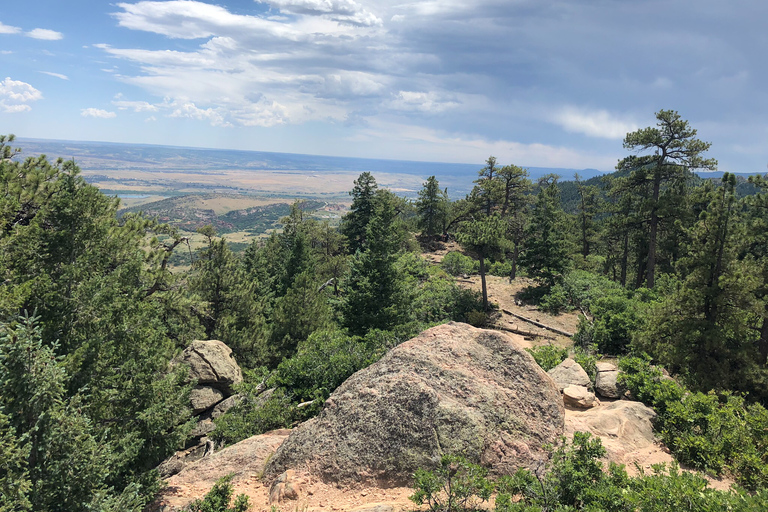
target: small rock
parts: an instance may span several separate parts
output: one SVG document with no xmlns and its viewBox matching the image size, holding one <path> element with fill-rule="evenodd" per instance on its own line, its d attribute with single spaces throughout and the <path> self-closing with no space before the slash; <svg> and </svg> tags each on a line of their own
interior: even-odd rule
<svg viewBox="0 0 768 512">
<path fill-rule="evenodd" d="M 563 391 L 563 400 L 565 405 L 571 407 L 587 409 L 595 406 L 601 403 L 596 398 L 594 394 L 585 387 L 581 386 L 569 385 Z"/>
<path fill-rule="evenodd" d="M 557 385 L 560 391 L 570 385 L 587 387 L 591 387 L 591 381 L 588 374 L 584 370 L 575 360 L 568 358 L 561 363 L 547 372 Z"/>
<path fill-rule="evenodd" d="M 621 393 L 617 381 L 617 379 L 619 372 L 614 364 L 601 362 L 596 364 L 598 373 L 597 374 L 595 382 L 595 392 L 601 396 L 608 398 L 621 398 Z"/>
<path fill-rule="evenodd" d="M 190 400 L 193 410 L 193 414 L 196 415 L 218 404 L 225 398 L 225 394 L 221 391 L 215 388 L 208 386 L 195 386 L 190 393 Z"/>
<path fill-rule="evenodd" d="M 289 500 L 298 500 L 301 492 L 301 484 L 296 477 L 295 471 L 289 469 L 280 475 L 270 488 L 269 504 L 280 503 Z"/>
</svg>

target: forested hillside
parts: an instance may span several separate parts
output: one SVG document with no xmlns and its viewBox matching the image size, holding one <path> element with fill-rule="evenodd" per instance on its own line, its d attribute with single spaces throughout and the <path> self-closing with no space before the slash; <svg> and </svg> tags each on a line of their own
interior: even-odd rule
<svg viewBox="0 0 768 512">
<path fill-rule="evenodd" d="M 729 474 L 753 494 L 768 485 L 768 367 L 768 181 L 750 177 L 750 194 L 738 194 L 739 180 L 726 172 L 719 181 L 694 178 L 693 171 L 717 167 L 708 146 L 675 111 L 659 111 L 656 126 L 628 133 L 623 143 L 629 154 L 610 177 L 574 182 L 566 211 L 559 176 L 547 175 L 532 184 L 525 169 L 489 158 L 466 198 L 451 202 L 434 175 L 428 179 L 414 202 L 379 187 L 373 174 L 361 173 L 351 192 L 352 206 L 338 228 L 308 216 L 299 203 L 288 208 L 280 231 L 236 254 L 212 225 L 199 229 L 207 244 L 193 255 L 190 271 L 171 271 L 169 260 L 185 241 L 176 228 L 131 212 L 118 217 L 119 200 L 105 196 L 81 178 L 75 163 L 17 154 L 11 137 L 0 137 L 0 223 L 0 510 L 142 510 L 161 485 L 155 467 L 184 444 L 191 427 L 186 370 L 169 362 L 194 339 L 218 339 L 229 345 L 246 376 L 239 392 L 246 398 L 216 420 L 215 442 L 225 445 L 274 428 L 290 426 L 317 413 L 330 393 L 353 373 L 379 359 L 389 349 L 433 325 L 451 320 L 490 326 L 496 313 L 485 287 L 486 274 L 530 278 L 535 283 L 516 299 L 550 312 L 576 309 L 582 316 L 573 344 L 581 357 L 620 356 L 631 394 L 658 410 L 660 435 L 681 461 L 715 474 Z M 446 255 L 441 266 L 430 265 L 420 254 L 455 239 L 464 250 Z M 458 286 L 454 274 L 479 273 L 483 286 L 480 295 Z M 263 404 L 252 399 L 267 387 L 276 389 Z M 535 503 L 531 488 L 510 488 Z M 661 378 L 663 366 L 676 380 Z"/>
</svg>

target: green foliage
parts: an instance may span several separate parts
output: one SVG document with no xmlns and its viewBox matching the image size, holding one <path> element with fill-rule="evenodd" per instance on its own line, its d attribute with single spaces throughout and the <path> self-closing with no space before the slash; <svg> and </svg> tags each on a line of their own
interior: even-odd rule
<svg viewBox="0 0 768 512">
<path fill-rule="evenodd" d="M 236 390 L 243 395 L 243 399 L 223 415 L 215 419 L 216 428 L 209 436 L 219 445 L 229 445 L 255 435 L 279 428 L 286 428 L 291 426 L 293 422 L 301 418 L 301 414 L 296 409 L 295 404 L 283 389 L 278 389 L 271 393 L 260 394 L 261 390 L 256 393 L 257 382 L 245 382 Z"/>
<path fill-rule="evenodd" d="M 568 295 L 564 287 L 560 284 L 556 284 L 547 290 L 547 291 L 539 300 L 538 306 L 541 310 L 551 314 L 556 315 L 568 309 L 570 305 Z"/>
<path fill-rule="evenodd" d="M 344 217 L 341 227 L 341 231 L 347 239 L 349 251 L 354 254 L 357 250 L 362 249 L 368 235 L 367 228 L 374 215 L 375 205 L 378 188 L 376 181 L 372 174 L 368 172 L 363 172 L 354 183 L 354 187 L 350 194 L 353 200 L 349 213 Z"/>
<path fill-rule="evenodd" d="M 734 476 L 739 484 L 750 490 L 764 488 L 768 483 L 768 411 L 759 404 L 747 404 L 743 397 L 729 393 L 719 395 L 712 393 L 691 392 L 669 378 L 664 378 L 660 369 L 651 365 L 648 358 L 630 357 L 620 359 L 621 374 L 619 380 L 635 397 L 654 408 L 658 414 L 655 426 L 665 443 L 680 462 L 702 470 L 717 474 L 728 473 Z"/>
<path fill-rule="evenodd" d="M 521 468 L 511 477 L 504 477 L 498 481 L 497 511 L 502 512 L 533 511 L 600 510 L 626 510 L 623 490 L 628 486 L 628 478 L 623 467 L 611 465 L 606 473 L 599 458 L 606 455 L 599 438 L 591 438 L 589 433 L 575 432 L 571 444 L 564 441 L 552 454 L 549 466 L 546 470 L 536 474 Z M 511 497 L 519 496 L 519 501 L 513 502 Z"/>
<path fill-rule="evenodd" d="M 544 371 L 549 371 L 564 361 L 568 356 L 568 348 L 561 348 L 554 345 L 541 345 L 543 346 L 526 349 L 534 358 L 535 360 Z"/>
<path fill-rule="evenodd" d="M 452 276 L 457 276 L 465 274 L 472 274 L 478 272 L 479 262 L 457 251 L 451 251 L 444 256 L 440 266 Z"/>
<path fill-rule="evenodd" d="M 443 455 L 437 468 L 433 471 L 418 469 L 414 475 L 414 494 L 408 498 L 418 505 L 428 505 L 430 512 L 459 512 L 477 510 L 479 503 L 489 499 L 493 491 L 493 484 L 486 479 L 487 470 L 481 466 L 470 462 L 464 457 L 457 455 Z"/>
<path fill-rule="evenodd" d="M 447 218 L 447 211 L 449 202 L 446 191 L 440 189 L 438 180 L 434 176 L 430 176 L 424 184 L 422 190 L 419 191 L 416 206 L 419 216 L 418 225 L 424 235 L 433 236 L 441 233 L 445 230 Z"/>
<path fill-rule="evenodd" d="M 541 189 L 537 197 L 526 232 L 526 246 L 520 262 L 527 270 L 529 276 L 537 280 L 546 288 L 550 288 L 561 281 L 569 265 L 567 232 L 565 215 L 561 207 L 556 175 L 548 175 L 540 180 L 539 185 Z"/>
<path fill-rule="evenodd" d="M 384 350 L 374 342 L 367 342 L 362 339 L 348 336 L 339 331 L 317 331 L 299 345 L 298 352 L 294 357 L 284 360 L 278 367 L 270 382 L 270 386 L 277 386 L 288 390 L 297 402 L 313 400 L 324 401 L 336 388 L 355 372 L 369 365 L 383 355 Z"/>
<path fill-rule="evenodd" d="M 234 475 L 228 475 L 218 480 L 210 491 L 205 495 L 203 499 L 196 500 L 183 510 L 190 512 L 246 512 L 249 508 L 249 502 L 248 497 L 244 494 L 238 495 L 231 507 L 230 507 L 233 491 L 233 487 L 231 481 Z"/>
<path fill-rule="evenodd" d="M 402 238 L 397 222 L 396 198 L 389 192 L 377 194 L 374 206 L 374 212 L 367 227 L 363 250 L 356 252 L 352 260 L 349 273 L 344 285 L 346 293 L 341 307 L 343 315 L 343 323 L 354 334 L 363 334 L 370 329 L 390 329 L 408 319 L 411 306 L 412 296 L 404 286 L 403 277 L 396 264 Z"/>
<path fill-rule="evenodd" d="M 599 354 L 581 347 L 575 347 L 572 357 L 585 371 L 589 376 L 591 381 L 594 382 L 597 375 L 597 369 L 596 364 L 600 358 Z"/>
<path fill-rule="evenodd" d="M 488 274 L 491 275 L 501 277 L 508 277 L 511 275 L 513 267 L 513 262 L 506 260 L 500 261 L 493 261 L 488 267 Z"/>
</svg>

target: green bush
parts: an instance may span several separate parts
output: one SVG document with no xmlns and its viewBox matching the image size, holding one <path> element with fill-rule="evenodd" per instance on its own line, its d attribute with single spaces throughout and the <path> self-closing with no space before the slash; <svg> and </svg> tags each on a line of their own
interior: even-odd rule
<svg viewBox="0 0 768 512">
<path fill-rule="evenodd" d="M 456 455 L 443 455 L 438 468 L 434 471 L 419 469 L 414 473 L 414 483 L 415 493 L 408 498 L 418 505 L 428 505 L 430 512 L 451 512 L 477 510 L 480 502 L 488 501 L 494 489 L 493 484 L 486 479 L 487 470 L 481 466 L 472 463 L 462 456 Z"/>
<path fill-rule="evenodd" d="M 476 273 L 479 268 L 479 262 L 457 251 L 453 251 L 446 254 L 443 258 L 441 265 L 442 268 L 451 275 L 456 276 L 464 274 L 469 274 Z"/>
<path fill-rule="evenodd" d="M 591 381 L 594 382 L 597 375 L 597 369 L 596 364 L 600 358 L 600 355 L 584 349 L 580 347 L 576 347 L 572 356 L 575 361 L 582 367 L 589 376 Z"/>
<path fill-rule="evenodd" d="M 618 364 L 622 372 L 618 379 L 635 397 L 655 409 L 657 413 L 655 427 L 664 442 L 680 462 L 711 473 L 732 475 L 740 485 L 751 491 L 766 487 L 768 483 L 768 411 L 760 404 L 747 404 L 743 397 L 729 393 L 693 393 L 669 378 L 664 378 L 661 370 L 651 365 L 648 356 L 622 358 Z"/>
<path fill-rule="evenodd" d="M 233 488 L 231 481 L 234 475 L 230 474 L 220 479 L 216 482 L 211 490 L 207 493 L 203 499 L 196 500 L 183 510 L 190 512 L 246 512 L 249 507 L 249 502 L 248 497 L 244 494 L 238 495 L 232 507 L 229 506 L 232 498 Z"/>
<path fill-rule="evenodd" d="M 568 357 L 568 349 L 557 347 L 553 345 L 543 345 L 543 346 L 526 349 L 544 371 L 548 371 L 560 364 Z"/>
<path fill-rule="evenodd" d="M 564 311 L 570 309 L 571 305 L 568 295 L 562 285 L 557 284 L 550 288 L 548 292 L 539 299 L 539 309 L 548 313 L 555 315 L 559 314 Z"/>
<path fill-rule="evenodd" d="M 512 261 L 495 261 L 491 263 L 488 267 L 487 274 L 500 277 L 507 277 L 511 275 L 512 267 Z"/>
<path fill-rule="evenodd" d="M 296 409 L 294 403 L 283 389 L 277 389 L 266 399 L 262 396 L 254 396 L 241 387 L 237 390 L 245 396 L 242 401 L 214 420 L 216 427 L 209 437 L 220 445 L 229 445 L 255 435 L 276 429 L 289 427 L 297 420 L 303 418 L 301 412 Z"/>
<path fill-rule="evenodd" d="M 441 268 L 430 266 L 426 280 L 417 285 L 413 306 L 413 315 L 417 321 L 427 324 L 431 324 L 451 320 L 469 323 L 468 316 L 469 312 L 482 310 L 482 300 L 480 294 L 476 291 L 460 288 Z"/>
</svg>

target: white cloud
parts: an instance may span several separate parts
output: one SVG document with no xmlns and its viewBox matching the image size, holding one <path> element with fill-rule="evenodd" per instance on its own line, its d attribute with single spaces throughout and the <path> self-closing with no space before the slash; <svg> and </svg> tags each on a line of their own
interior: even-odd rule
<svg viewBox="0 0 768 512">
<path fill-rule="evenodd" d="M 631 120 L 619 117 L 604 110 L 591 111 L 584 109 L 568 106 L 555 113 L 552 117 L 552 121 L 570 132 L 579 133 L 590 136 L 611 139 L 623 139 L 627 133 L 634 131 L 638 128 L 638 124 Z"/>
<path fill-rule="evenodd" d="M 32 109 L 28 103 L 42 99 L 42 93 L 31 85 L 25 82 L 12 80 L 8 77 L 0 83 L 0 111 L 8 113 L 14 113 L 28 111 Z"/>
<path fill-rule="evenodd" d="M 42 40 L 60 40 L 64 37 L 62 33 L 53 30 L 37 28 L 25 33 L 26 36 L 32 38 Z"/>
<path fill-rule="evenodd" d="M 366 10 L 359 4 L 353 0 L 267 0 L 267 3 L 285 13 L 323 16 L 341 23 L 349 23 L 354 25 L 367 26 L 378 26 L 382 24 L 382 20 L 371 12 Z"/>
<path fill-rule="evenodd" d="M 119 110 L 132 110 L 135 112 L 156 112 L 159 110 L 158 106 L 145 101 L 134 101 L 124 100 L 122 94 L 118 94 L 112 102 Z"/>
<path fill-rule="evenodd" d="M 212 126 L 231 126 L 231 124 L 225 121 L 224 116 L 220 109 L 209 108 L 205 109 L 197 107 L 193 102 L 184 102 L 175 105 L 169 117 L 180 118 L 186 118 L 198 120 L 208 120 Z"/>
<path fill-rule="evenodd" d="M 146 117 L 145 122 L 156 122 L 157 120 L 155 116 L 151 116 L 147 118 Z"/>
<path fill-rule="evenodd" d="M 12 26 L 6 25 L 1 22 L 0 23 L 0 34 L 15 34 L 21 32 L 21 28 Z"/>
<path fill-rule="evenodd" d="M 441 112 L 459 105 L 458 102 L 442 97 L 437 92 L 431 91 L 427 92 L 409 91 L 399 91 L 395 97 L 389 104 L 390 108 L 403 111 L 437 112 Z"/>
<path fill-rule="evenodd" d="M 92 108 L 81 109 L 81 117 L 91 117 L 105 119 L 115 118 L 117 114 L 114 112 L 107 111 L 102 109 Z"/>
<path fill-rule="evenodd" d="M 39 72 L 53 77 L 55 77 L 64 80 L 69 80 L 69 77 L 63 74 L 52 72 L 45 71 L 41 71 Z"/>
</svg>

